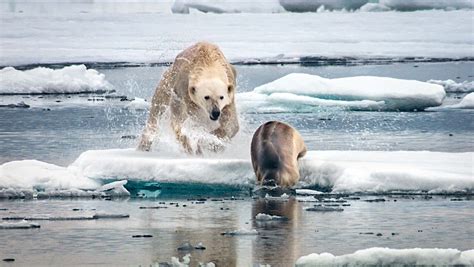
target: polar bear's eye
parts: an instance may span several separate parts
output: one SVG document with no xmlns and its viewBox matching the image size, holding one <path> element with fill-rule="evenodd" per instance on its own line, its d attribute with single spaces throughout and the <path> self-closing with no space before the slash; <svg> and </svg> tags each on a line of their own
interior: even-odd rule
<svg viewBox="0 0 474 267">
<path fill-rule="evenodd" d="M 220 99 L 223 100 L 224 98 L 224 96 L 220 96 Z"/>
<path fill-rule="evenodd" d="M 209 100 L 210 98 L 210 96 L 205 96 L 204 98 L 205 100 Z"/>
</svg>

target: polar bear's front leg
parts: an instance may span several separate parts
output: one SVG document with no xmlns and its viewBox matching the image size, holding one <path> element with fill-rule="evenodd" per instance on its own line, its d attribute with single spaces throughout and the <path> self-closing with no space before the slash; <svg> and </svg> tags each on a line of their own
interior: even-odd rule
<svg viewBox="0 0 474 267">
<path fill-rule="evenodd" d="M 186 153 L 191 154 L 193 154 L 193 150 L 191 145 L 190 145 L 188 137 L 182 133 L 181 128 L 181 124 L 177 122 L 172 122 L 171 125 L 175 133 L 177 140 L 180 142 Z"/>
</svg>

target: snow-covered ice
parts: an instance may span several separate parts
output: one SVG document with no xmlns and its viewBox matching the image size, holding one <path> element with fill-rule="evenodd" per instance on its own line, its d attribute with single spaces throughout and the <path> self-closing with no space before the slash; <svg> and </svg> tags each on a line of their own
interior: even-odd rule
<svg viewBox="0 0 474 267">
<path fill-rule="evenodd" d="M 442 86 L 419 81 L 398 79 L 383 77 L 364 76 L 329 79 L 314 75 L 299 73 L 292 73 L 269 83 L 260 86 L 249 92 L 237 94 L 237 102 L 245 111 L 266 112 L 305 112 L 320 106 L 336 106 L 359 110 L 400 110 L 404 111 L 421 110 L 430 107 L 441 105 L 446 94 Z"/>
<path fill-rule="evenodd" d="M 111 85 L 105 80 L 105 75 L 93 69 L 87 69 L 85 65 L 72 65 L 59 69 L 53 69 L 42 67 L 35 68 L 30 70 L 18 70 L 12 67 L 6 67 L 0 70 L 0 94 L 52 94 L 73 93 L 96 92 L 103 92 L 111 89 Z"/>
<path fill-rule="evenodd" d="M 262 222 L 269 221 L 278 221 L 287 220 L 287 218 L 281 216 L 265 214 L 266 213 L 259 213 L 255 216 L 255 220 L 258 221 Z"/>
<path fill-rule="evenodd" d="M 459 103 L 455 104 L 442 106 L 437 108 L 432 108 L 428 110 L 434 110 L 453 109 L 474 109 L 474 92 L 467 94 Z"/>
<path fill-rule="evenodd" d="M 127 109 L 140 110 L 145 110 L 149 108 L 150 107 L 150 103 L 145 100 L 146 99 L 135 97 L 134 100 L 133 100 L 125 106 Z"/>
<path fill-rule="evenodd" d="M 99 179 L 109 179 L 164 182 L 218 184 L 248 186 L 255 185 L 254 173 L 249 159 L 177 157 L 165 157 L 153 152 L 139 152 L 132 149 L 114 149 L 110 150 L 92 150 L 84 152 L 76 161 L 66 168 L 33 160 L 8 162 L 0 166 L 0 188 L 13 195 L 36 188 L 45 188 L 50 191 L 61 189 L 84 189 L 95 190 L 101 187 Z M 474 152 L 456 153 L 417 151 L 309 151 L 300 163 L 301 178 L 298 187 L 315 186 L 329 188 L 336 193 L 350 193 L 359 192 L 374 193 L 400 191 L 437 193 L 450 192 L 471 192 L 474 188 L 474 176 L 472 170 Z M 123 187 L 123 181 L 113 185 Z"/>
<path fill-rule="evenodd" d="M 355 10 L 359 8 L 368 2 L 368 0 L 279 0 L 280 4 L 288 11 L 293 12 L 314 12 L 322 10 L 343 10 L 341 9 L 348 10 Z"/>
<path fill-rule="evenodd" d="M 460 251 L 456 249 L 424 248 L 398 249 L 375 247 L 356 251 L 352 254 L 336 256 L 330 253 L 314 253 L 299 258 L 296 263 L 297 267 L 312 266 L 390 266 L 394 265 L 399 266 L 470 266 L 474 265 L 474 250 Z"/>
<path fill-rule="evenodd" d="M 245 0 L 235 0 L 231 1 L 221 0 L 175 0 L 170 10 L 174 13 L 189 14 L 191 11 L 195 10 L 206 13 L 208 12 L 213 13 L 275 13 L 284 11 L 283 7 L 280 5 L 278 0 L 265 0 L 256 2 Z"/>
<path fill-rule="evenodd" d="M 474 81 L 465 81 L 458 83 L 450 79 L 446 80 L 429 80 L 426 82 L 441 85 L 444 87 L 446 92 L 449 93 L 465 93 L 474 92 Z"/>
<path fill-rule="evenodd" d="M 471 0 L 409 0 L 411 1 L 403 0 L 379 0 L 380 4 L 382 4 L 390 8 L 397 10 L 405 11 L 409 11 L 429 9 L 443 9 L 447 10 L 460 9 L 472 9 L 474 6 L 474 2 Z"/>
<path fill-rule="evenodd" d="M 240 61 L 260 62 L 265 61 L 279 62 L 296 61 L 308 56 L 336 58 L 351 57 L 360 59 L 373 58 L 385 58 L 396 59 L 401 57 L 430 58 L 460 58 L 473 56 L 472 49 L 474 42 L 471 23 L 472 11 L 423 11 L 417 12 L 289 13 L 263 14 L 206 14 L 202 13 L 189 15 L 137 13 L 132 15 L 119 13 L 112 14 L 106 13 L 51 14 L 1 13 L 0 50 L 0 66 L 12 66 L 39 63 L 130 62 L 140 63 L 161 62 L 171 62 L 180 51 L 199 40 L 207 40 L 220 46 L 227 58 L 233 62 Z"/>
</svg>

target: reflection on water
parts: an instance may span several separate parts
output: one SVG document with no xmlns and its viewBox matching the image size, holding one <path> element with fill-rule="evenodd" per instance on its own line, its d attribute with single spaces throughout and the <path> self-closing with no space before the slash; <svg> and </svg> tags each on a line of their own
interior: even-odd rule
<svg viewBox="0 0 474 267">
<path fill-rule="evenodd" d="M 256 264 L 270 264 L 274 266 L 290 266 L 304 254 L 328 252 L 337 255 L 352 253 L 357 250 L 376 246 L 394 248 L 456 248 L 462 250 L 472 249 L 474 245 L 471 238 L 474 234 L 472 226 L 474 204 L 473 200 L 457 201 L 436 197 L 430 200 L 386 196 L 387 202 L 371 203 L 360 200 L 349 201 L 350 206 L 345 207 L 343 212 L 331 213 L 311 212 L 304 210 L 314 204 L 299 202 L 293 199 L 281 201 L 259 199 L 255 200 L 248 198 L 241 200 L 209 199 L 203 203 L 196 200 L 174 199 L 106 201 L 96 200 L 63 200 L 7 201 L 0 202 L 0 217 L 13 216 L 69 216 L 90 215 L 96 213 L 129 213 L 130 219 L 109 219 L 86 221 L 38 221 L 42 228 L 26 230 L 0 230 L 0 258 L 15 258 L 17 265 L 36 265 L 62 266 L 66 262 L 71 265 L 147 266 L 154 263 L 170 262 L 171 257 L 181 257 L 190 252 L 193 267 L 199 262 L 214 262 L 218 266 L 252 266 Z M 253 219 L 259 213 L 288 217 L 288 221 L 268 222 L 257 222 Z M 239 236 L 225 236 L 220 233 L 241 228 L 258 230 L 259 235 Z M 180 251 L 176 249 L 186 242 L 196 245 L 201 241 L 207 249 L 201 250 Z M 135 238 L 131 236 L 149 234 L 152 238 Z M 146 206 L 167 207 L 156 209 L 139 209 Z M 360 235 L 371 231 L 373 235 Z"/>
</svg>

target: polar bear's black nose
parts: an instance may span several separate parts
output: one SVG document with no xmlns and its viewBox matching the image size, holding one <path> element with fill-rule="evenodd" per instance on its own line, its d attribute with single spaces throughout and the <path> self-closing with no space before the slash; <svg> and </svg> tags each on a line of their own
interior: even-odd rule
<svg viewBox="0 0 474 267">
<path fill-rule="evenodd" d="M 220 115 L 220 111 L 218 110 L 212 110 L 210 118 L 212 120 L 216 120 L 218 119 Z"/>
</svg>

